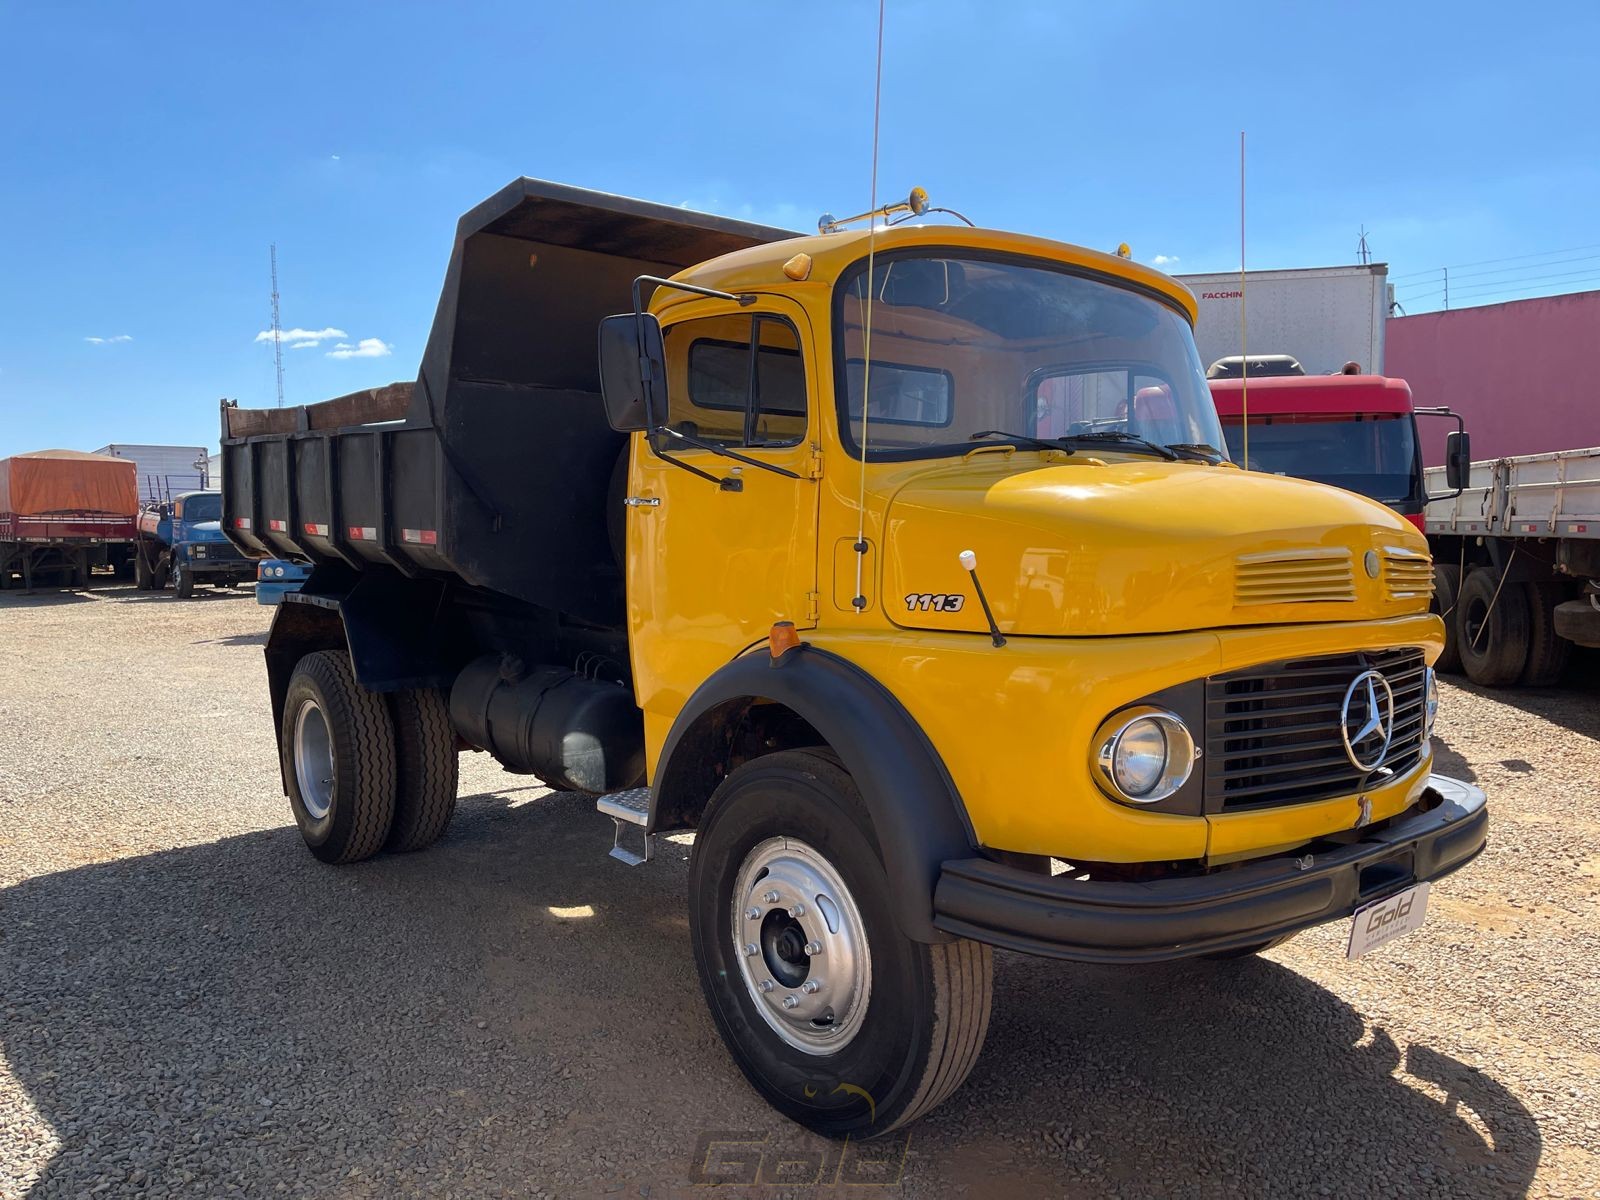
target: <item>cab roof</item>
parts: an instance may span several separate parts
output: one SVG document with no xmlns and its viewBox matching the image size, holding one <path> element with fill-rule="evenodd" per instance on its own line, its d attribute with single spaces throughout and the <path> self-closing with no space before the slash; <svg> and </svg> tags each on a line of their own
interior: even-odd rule
<svg viewBox="0 0 1600 1200">
<path fill-rule="evenodd" d="M 1250 416 L 1314 414 L 1405 414 L 1413 411 L 1411 390 L 1405 380 L 1377 375 L 1319 375 L 1273 377 L 1245 380 L 1210 380 L 1209 385 L 1219 416 L 1225 419 L 1241 417 L 1247 387 Z"/>
<path fill-rule="evenodd" d="M 779 284 L 787 290 L 810 285 L 829 287 L 849 266 L 867 257 L 870 249 L 879 254 L 912 247 L 938 247 L 959 251 L 968 249 L 1046 259 L 1096 272 L 1159 293 L 1181 308 L 1192 324 L 1197 314 L 1196 299 L 1186 286 L 1160 271 L 1120 256 L 1043 238 L 991 229 L 942 224 L 938 225 L 906 224 L 877 230 L 875 239 L 867 228 L 796 237 L 737 250 L 681 272 L 673 278 L 729 292 L 763 290 Z M 802 252 L 812 257 L 811 272 L 804 283 L 794 283 L 784 274 L 783 265 Z M 692 300 L 693 295 L 659 288 L 651 305 L 658 310 Z"/>
</svg>

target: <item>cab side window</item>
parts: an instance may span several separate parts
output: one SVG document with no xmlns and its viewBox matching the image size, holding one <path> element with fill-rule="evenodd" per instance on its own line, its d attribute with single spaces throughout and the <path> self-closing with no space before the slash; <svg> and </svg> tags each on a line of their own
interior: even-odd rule
<svg viewBox="0 0 1600 1200">
<path fill-rule="evenodd" d="M 681 432 L 730 446 L 777 447 L 797 445 L 804 439 L 808 419 L 804 368 L 797 330 L 785 319 L 767 314 L 742 314 L 683 321 L 664 330 L 669 396 L 668 423 Z"/>
</svg>

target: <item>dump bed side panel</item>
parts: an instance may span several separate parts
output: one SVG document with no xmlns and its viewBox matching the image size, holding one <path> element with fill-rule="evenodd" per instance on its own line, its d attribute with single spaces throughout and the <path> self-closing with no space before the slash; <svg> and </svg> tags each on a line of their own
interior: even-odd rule
<svg viewBox="0 0 1600 1200">
<path fill-rule="evenodd" d="M 607 535 L 607 506 L 620 505 L 612 471 L 627 442 L 607 426 L 600 397 L 595 332 L 602 317 L 632 308 L 632 281 L 639 275 L 669 276 L 699 261 L 791 234 L 781 231 L 524 178 L 463 216 L 416 384 L 399 384 L 295 410 L 223 410 L 225 529 L 246 552 L 389 566 L 408 574 L 454 575 L 478 586 L 594 624 L 618 627 L 624 616 L 623 576 Z"/>
</svg>

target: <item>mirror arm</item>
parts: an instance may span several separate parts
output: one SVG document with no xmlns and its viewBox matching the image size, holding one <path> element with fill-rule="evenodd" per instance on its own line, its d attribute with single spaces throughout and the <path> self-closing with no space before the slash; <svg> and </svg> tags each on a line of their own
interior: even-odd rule
<svg viewBox="0 0 1600 1200">
<path fill-rule="evenodd" d="M 657 435 L 664 435 L 677 439 L 697 448 L 707 450 L 722 457 L 726 457 L 744 464 L 798 480 L 800 476 L 793 471 L 740 454 L 716 443 L 683 433 L 662 424 L 651 432 Z"/>
<path fill-rule="evenodd" d="M 742 307 L 752 305 L 757 297 L 751 293 L 735 294 L 660 277 L 642 275 L 634 279 L 632 292 L 636 315 L 642 317 L 644 311 L 641 284 L 648 283 L 661 287 L 667 287 L 706 297 L 734 301 Z"/>
<path fill-rule="evenodd" d="M 1419 407 L 1413 406 L 1413 414 L 1424 416 L 1442 416 L 1455 420 L 1458 433 L 1465 434 L 1465 421 L 1463 416 L 1446 406 L 1437 406 Z M 1460 496 L 1467 490 L 1465 485 L 1436 495 L 1426 495 L 1424 503 L 1453 499 Z"/>
</svg>

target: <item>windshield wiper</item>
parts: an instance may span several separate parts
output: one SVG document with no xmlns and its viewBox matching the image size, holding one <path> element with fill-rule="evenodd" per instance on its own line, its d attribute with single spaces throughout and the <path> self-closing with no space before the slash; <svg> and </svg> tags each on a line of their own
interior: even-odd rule
<svg viewBox="0 0 1600 1200">
<path fill-rule="evenodd" d="M 978 440 L 997 437 L 1029 446 L 1033 448 L 1059 452 L 1070 455 L 1074 451 L 1063 445 L 1060 440 L 1048 440 L 1028 435 L 993 429 L 974 432 L 968 440 Z"/>
<path fill-rule="evenodd" d="M 1166 447 L 1187 457 L 1218 464 L 1222 462 L 1224 457 L 1221 451 L 1207 443 L 1168 443 Z"/>
<path fill-rule="evenodd" d="M 1118 431 L 1102 431 L 1098 432 L 1073 435 L 1061 439 L 1062 443 L 1101 442 L 1115 445 L 1129 450 L 1138 449 L 1154 454 L 1169 461 L 1177 461 L 1181 456 L 1170 448 L 1133 433 Z"/>
</svg>

